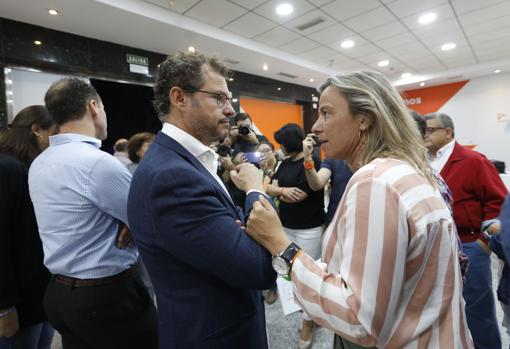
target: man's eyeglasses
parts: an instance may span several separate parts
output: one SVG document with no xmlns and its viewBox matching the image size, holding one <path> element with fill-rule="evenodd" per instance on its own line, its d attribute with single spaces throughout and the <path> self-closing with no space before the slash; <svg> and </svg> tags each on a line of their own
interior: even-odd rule
<svg viewBox="0 0 510 349">
<path fill-rule="evenodd" d="M 223 93 L 219 93 L 202 90 L 193 88 L 184 88 L 183 90 L 187 92 L 194 93 L 199 92 L 208 94 L 212 97 L 216 99 L 218 109 L 219 108 L 223 108 L 225 105 L 227 101 L 232 105 L 233 103 L 232 98 L 229 97 Z"/>
<path fill-rule="evenodd" d="M 426 127 L 425 131 L 427 135 L 428 134 L 433 133 L 437 130 L 442 129 L 446 129 L 446 127 Z"/>
</svg>

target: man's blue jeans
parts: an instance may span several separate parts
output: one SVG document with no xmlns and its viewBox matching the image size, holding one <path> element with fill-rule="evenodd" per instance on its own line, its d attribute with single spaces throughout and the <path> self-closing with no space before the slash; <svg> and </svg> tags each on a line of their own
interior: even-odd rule
<svg viewBox="0 0 510 349">
<path fill-rule="evenodd" d="M 51 345 L 53 340 L 54 330 L 52 326 L 47 322 L 30 326 L 20 329 L 19 329 L 15 336 L 10 338 L 0 338 L 0 349 L 51 349 Z"/>
<path fill-rule="evenodd" d="M 462 243 L 463 250 L 469 256 L 469 266 L 463 291 L 463 296 L 466 303 L 466 309 L 467 322 L 477 349 L 501 349 L 501 339 L 496 315 L 495 302 L 492 286 L 491 260 L 489 254 L 481 247 L 480 242 L 474 242 L 470 243 Z"/>
</svg>

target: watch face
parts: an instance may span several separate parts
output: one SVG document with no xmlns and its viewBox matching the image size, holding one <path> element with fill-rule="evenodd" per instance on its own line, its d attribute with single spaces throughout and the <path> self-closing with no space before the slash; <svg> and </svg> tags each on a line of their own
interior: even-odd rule
<svg viewBox="0 0 510 349">
<path fill-rule="evenodd" d="M 272 263 L 273 269 L 275 270 L 279 277 L 280 276 L 284 276 L 288 275 L 289 271 L 289 266 L 287 262 L 285 260 L 278 256 L 274 257 L 273 256 Z"/>
</svg>

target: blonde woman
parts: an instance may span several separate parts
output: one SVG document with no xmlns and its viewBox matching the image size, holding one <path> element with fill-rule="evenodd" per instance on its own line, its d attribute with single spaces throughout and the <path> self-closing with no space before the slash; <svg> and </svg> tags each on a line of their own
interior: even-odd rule
<svg viewBox="0 0 510 349">
<path fill-rule="evenodd" d="M 316 262 L 287 237 L 276 214 L 264 198 L 255 205 L 247 225 L 247 233 L 268 249 L 273 256 L 273 268 L 281 275 L 291 278 L 297 300 L 315 322 L 336 332 L 335 348 L 375 347 L 380 348 L 432 348 L 436 349 L 473 348 L 472 339 L 466 324 L 459 266 L 457 260 L 457 243 L 451 215 L 437 188 L 437 182 L 428 169 L 426 154 L 420 135 L 399 94 L 381 74 L 373 72 L 358 72 L 329 78 L 320 88 L 319 118 L 313 128 L 328 158 L 345 159 L 354 172 L 335 215 L 324 236 L 321 263 Z"/>
</svg>

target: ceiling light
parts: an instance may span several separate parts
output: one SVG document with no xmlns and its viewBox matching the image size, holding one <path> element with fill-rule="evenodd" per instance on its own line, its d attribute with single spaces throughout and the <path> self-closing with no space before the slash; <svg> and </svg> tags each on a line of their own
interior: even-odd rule
<svg viewBox="0 0 510 349">
<path fill-rule="evenodd" d="M 48 12 L 49 14 L 55 16 L 59 14 L 58 10 L 54 9 L 49 9 Z"/>
<path fill-rule="evenodd" d="M 5 68 L 5 73 L 7 73 L 7 74 L 11 72 L 11 69 L 9 68 Z"/>
<path fill-rule="evenodd" d="M 352 40 L 345 40 L 341 43 L 341 47 L 345 49 L 352 48 L 354 45 L 354 41 Z"/>
<path fill-rule="evenodd" d="M 380 67 L 384 67 L 389 65 L 389 61 L 387 60 L 383 60 L 381 61 L 376 64 Z"/>
<path fill-rule="evenodd" d="M 428 13 L 427 13 L 419 17 L 418 22 L 421 24 L 427 24 L 431 23 L 436 20 L 437 16 L 436 13 L 432 12 Z"/>
<path fill-rule="evenodd" d="M 193 46 L 189 46 L 188 49 L 189 52 L 194 53 L 196 52 L 195 48 Z"/>
<path fill-rule="evenodd" d="M 230 77 L 232 78 L 229 78 L 229 81 L 234 81 L 234 78 Z"/>
<path fill-rule="evenodd" d="M 421 87 L 425 86 L 425 82 L 421 82 L 420 85 Z"/>
<path fill-rule="evenodd" d="M 13 95 L 13 92 L 11 91 L 7 91 L 7 95 Z"/>
<path fill-rule="evenodd" d="M 502 71 L 500 69 L 496 69 L 495 71 L 494 69 L 494 73 L 499 73 Z"/>
<path fill-rule="evenodd" d="M 266 64 L 263 65 L 263 70 L 266 71 L 268 70 L 268 65 Z"/>
<path fill-rule="evenodd" d="M 313 83 L 315 81 L 312 77 L 311 79 L 310 77 L 309 82 Z"/>
<path fill-rule="evenodd" d="M 35 40 L 34 43 L 36 45 L 42 45 L 42 42 L 38 40 Z"/>
<path fill-rule="evenodd" d="M 238 99 L 237 98 L 233 98 L 232 101 L 233 103 L 237 103 L 238 101 Z"/>
<path fill-rule="evenodd" d="M 402 79 L 406 79 L 411 77 L 413 75 L 410 73 L 402 73 L 401 76 Z"/>
<path fill-rule="evenodd" d="M 294 10 L 292 5 L 287 3 L 285 3 L 277 6 L 276 9 L 277 14 L 282 16 L 286 16 L 292 13 L 293 11 Z"/>
<path fill-rule="evenodd" d="M 454 49 L 456 46 L 456 44 L 454 43 L 446 43 L 442 45 L 441 48 L 444 51 L 446 51 Z"/>
<path fill-rule="evenodd" d="M 14 82 L 12 80 L 8 79 L 7 78 L 6 83 L 8 85 L 10 85 Z"/>
<path fill-rule="evenodd" d="M 277 90 L 280 91 L 283 89 L 280 87 L 278 87 Z"/>
</svg>

